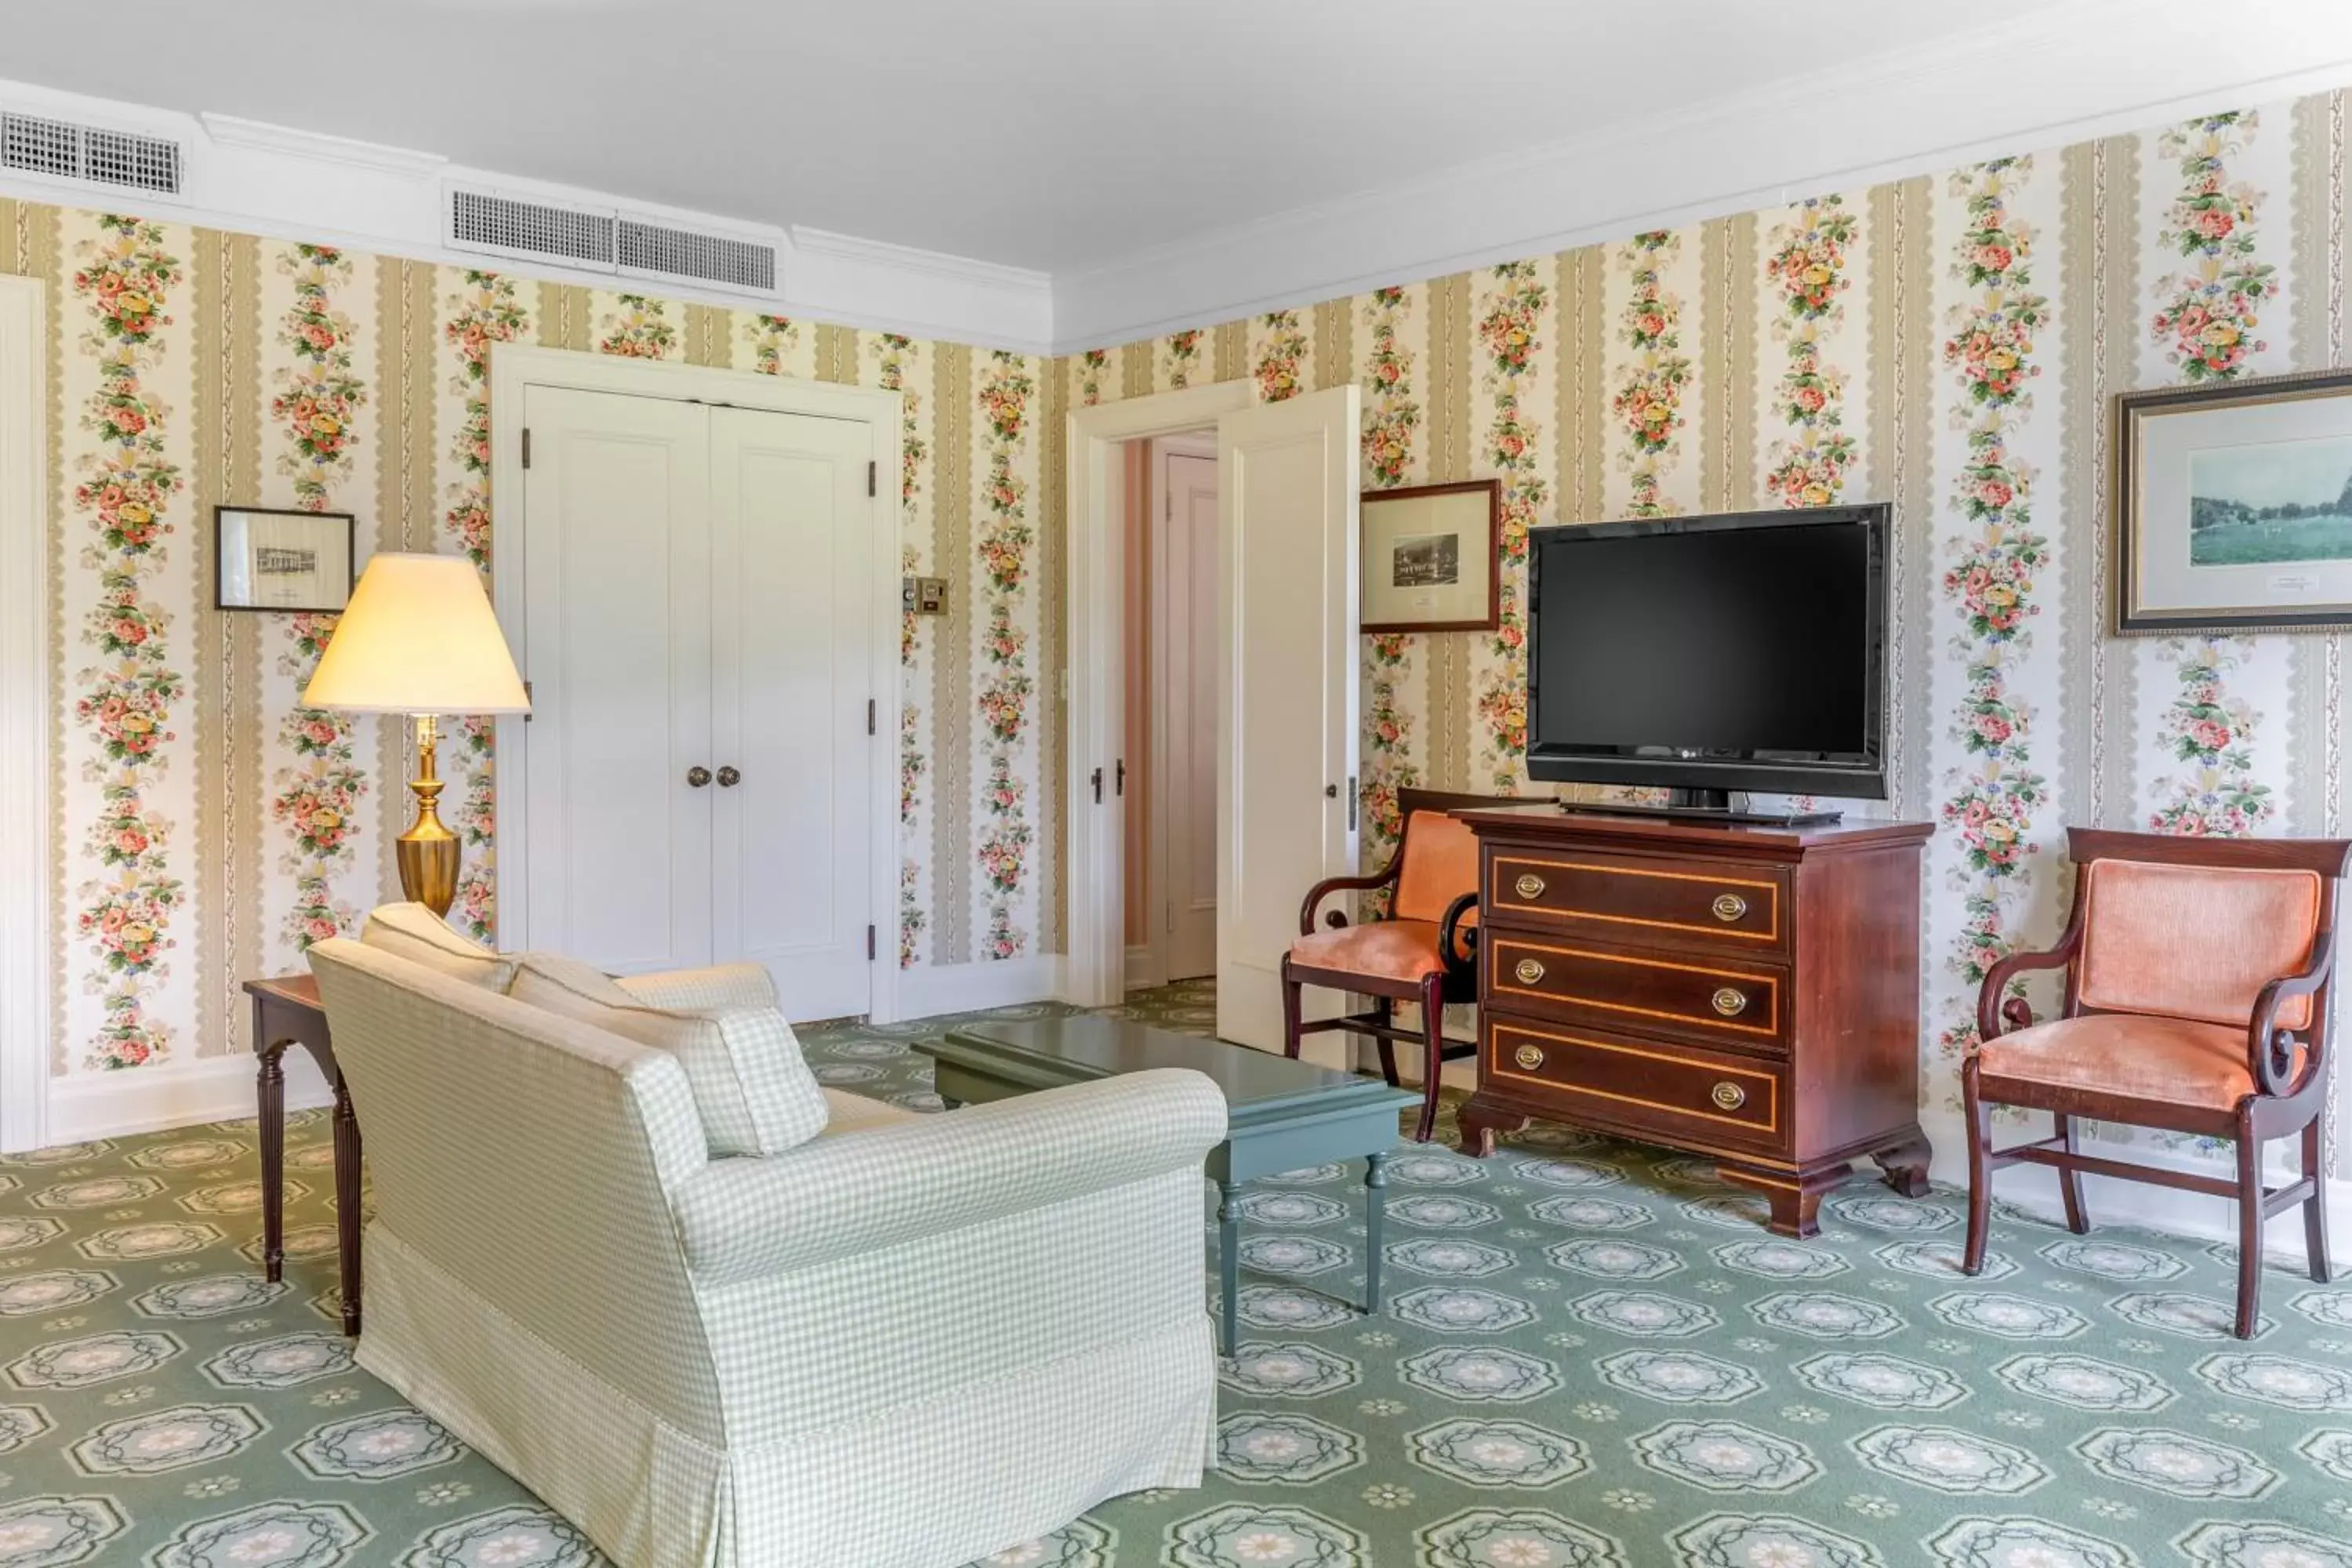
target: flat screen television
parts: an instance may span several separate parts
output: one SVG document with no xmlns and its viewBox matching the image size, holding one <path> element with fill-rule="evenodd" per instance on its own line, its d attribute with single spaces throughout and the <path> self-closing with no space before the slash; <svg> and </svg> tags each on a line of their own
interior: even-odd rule
<svg viewBox="0 0 2352 1568">
<path fill-rule="evenodd" d="M 1888 505 L 1875 504 L 1549 527 L 1531 533 L 1528 766 L 1533 780 L 1669 788 L 1675 811 L 1729 812 L 1734 792 L 1769 792 L 1878 799 L 1887 796 L 1885 758 Z"/>
</svg>

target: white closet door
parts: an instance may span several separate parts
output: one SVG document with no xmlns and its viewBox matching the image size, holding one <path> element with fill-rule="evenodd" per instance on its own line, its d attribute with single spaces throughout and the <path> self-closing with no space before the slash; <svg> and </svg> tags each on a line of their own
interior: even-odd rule
<svg viewBox="0 0 2352 1568">
<path fill-rule="evenodd" d="M 688 770 L 710 764 L 709 414 L 697 405 L 534 385 L 523 400 L 532 452 L 524 482 L 525 672 L 532 683 L 533 718 L 526 727 L 528 931 L 518 944 L 556 951 L 620 973 L 695 965 L 711 962 L 711 788 L 689 784 Z"/>
<path fill-rule="evenodd" d="M 1353 805 L 1359 741 L 1359 595 L 1358 388 L 1350 384 L 1225 415 L 1219 418 L 1220 617 L 1217 824 L 1217 1033 L 1224 1039 L 1273 1050 L 1281 1048 L 1279 963 L 1297 935 L 1299 901 L 1316 880 L 1353 872 L 1357 836 Z M 1310 1037 L 1306 1050 L 1337 1063 L 1339 1036 Z M 1325 1016 L 1341 1001 L 1334 992 L 1309 990 L 1307 1005 Z"/>
<path fill-rule="evenodd" d="M 889 519 L 867 496 L 872 429 L 865 423 L 751 410 L 711 409 L 713 546 L 710 625 L 714 678 L 711 765 L 727 783 L 716 785 L 713 879 L 716 952 L 767 964 L 774 975 L 786 1016 L 797 1021 L 866 1014 L 871 996 L 870 755 L 896 733 L 896 707 L 870 686 L 872 531 Z M 866 732 L 871 700 L 877 735 Z"/>
</svg>

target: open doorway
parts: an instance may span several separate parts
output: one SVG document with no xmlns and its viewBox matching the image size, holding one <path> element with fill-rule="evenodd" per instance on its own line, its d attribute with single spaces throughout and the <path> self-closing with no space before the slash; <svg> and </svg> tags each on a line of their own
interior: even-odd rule
<svg viewBox="0 0 2352 1568">
<path fill-rule="evenodd" d="M 1121 448 L 1126 534 L 1125 890 L 1126 989 L 1130 992 L 1213 975 L 1216 968 L 1217 625 L 1217 466 L 1214 431 L 1128 440 Z"/>
</svg>

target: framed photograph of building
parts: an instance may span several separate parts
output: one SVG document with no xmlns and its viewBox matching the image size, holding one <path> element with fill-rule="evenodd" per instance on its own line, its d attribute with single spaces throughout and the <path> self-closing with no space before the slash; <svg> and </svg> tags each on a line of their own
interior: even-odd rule
<svg viewBox="0 0 2352 1568">
<path fill-rule="evenodd" d="M 222 609 L 290 612 L 339 612 L 347 605 L 355 578 L 355 520 L 353 514 L 223 506 L 215 508 L 215 606 Z"/>
<path fill-rule="evenodd" d="M 2116 425 L 2117 629 L 2126 635 L 2322 629 L 2352 626 L 2352 371 L 2138 391 L 2118 397 Z"/>
<path fill-rule="evenodd" d="M 1366 491 L 1360 500 L 1362 538 L 1361 630 L 1368 633 L 1494 629 L 1499 622 L 1499 483 L 1498 479 Z"/>
</svg>

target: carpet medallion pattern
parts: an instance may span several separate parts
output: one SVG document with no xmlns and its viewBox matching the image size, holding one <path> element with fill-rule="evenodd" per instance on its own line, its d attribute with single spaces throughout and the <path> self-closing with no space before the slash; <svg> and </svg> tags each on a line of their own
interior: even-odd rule
<svg viewBox="0 0 2352 1568">
<path fill-rule="evenodd" d="M 1949 1190 L 1914 1203 L 1859 1180 L 1828 1200 L 1818 1242 L 1787 1242 L 1761 1230 L 1757 1201 L 1719 1183 L 1706 1162 L 1538 1127 L 1482 1163 L 1433 1144 L 1391 1159 L 1384 1314 L 1356 1311 L 1364 1240 L 1360 1167 L 1318 1166 L 1255 1186 L 1244 1203 L 1243 1345 L 1223 1372 L 1217 1470 L 1201 1490 L 1139 1494 L 987 1561 L 1009 1568 L 2352 1568 L 2352 1290 L 2273 1268 L 2262 1332 L 2250 1343 L 2228 1337 L 2232 1249 L 2111 1226 L 2082 1237 L 2018 1214 L 2002 1216 L 1984 1275 L 1957 1273 L 1962 1206 Z M 324 1115 L 305 1113 L 290 1127 L 288 1279 L 262 1281 L 253 1127 L 239 1121 L 0 1161 L 0 1568 L 119 1563 L 161 1568 L 599 1568 L 594 1545 L 462 1443 L 355 1367 L 337 1327 L 330 1145 Z M 803 1032 L 810 1064 L 828 1085 L 928 1110 L 940 1107 L 915 1040 L 955 1020 L 896 1026 L 826 1026 Z M 1168 1026 L 1207 1033 L 1213 1005 L 1198 984 L 1143 996 L 1129 1011 Z"/>
</svg>

